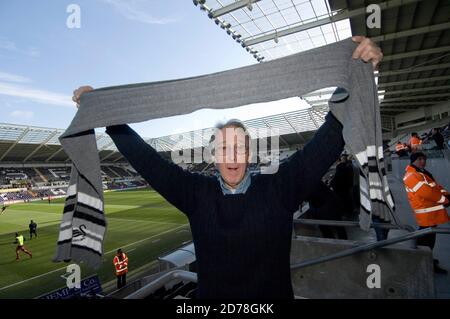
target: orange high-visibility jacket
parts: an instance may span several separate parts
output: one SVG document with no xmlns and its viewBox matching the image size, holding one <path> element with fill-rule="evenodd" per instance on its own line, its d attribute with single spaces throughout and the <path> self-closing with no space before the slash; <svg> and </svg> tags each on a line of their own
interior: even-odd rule
<svg viewBox="0 0 450 319">
<path fill-rule="evenodd" d="M 412 138 L 411 136 L 409 143 L 412 151 L 414 152 L 414 151 L 418 150 L 419 146 L 422 144 L 422 140 L 420 138 L 413 136 Z"/>
<path fill-rule="evenodd" d="M 398 143 L 396 146 L 396 152 L 403 151 L 401 150 L 405 150 L 407 149 L 405 145 L 402 143 Z"/>
<path fill-rule="evenodd" d="M 445 196 L 450 194 L 445 189 L 429 176 L 418 171 L 414 166 L 408 165 L 403 179 L 410 204 L 415 213 L 417 224 L 424 227 L 433 226 L 449 222 L 450 219 L 444 206 L 450 202 Z"/>
<path fill-rule="evenodd" d="M 126 254 L 124 253 L 122 253 L 122 259 L 121 261 L 117 255 L 116 255 L 113 260 L 113 263 L 115 267 L 116 271 L 116 276 L 122 275 L 128 272 L 128 258 Z"/>
</svg>

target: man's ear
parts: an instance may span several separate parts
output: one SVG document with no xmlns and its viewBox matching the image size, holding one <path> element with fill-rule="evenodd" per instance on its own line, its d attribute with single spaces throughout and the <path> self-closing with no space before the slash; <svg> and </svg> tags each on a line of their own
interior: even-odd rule
<svg viewBox="0 0 450 319">
<path fill-rule="evenodd" d="M 246 164 L 249 165 L 251 164 L 251 160 L 252 160 L 253 153 L 251 149 L 252 148 L 250 148 L 247 154 L 246 160 Z"/>
</svg>

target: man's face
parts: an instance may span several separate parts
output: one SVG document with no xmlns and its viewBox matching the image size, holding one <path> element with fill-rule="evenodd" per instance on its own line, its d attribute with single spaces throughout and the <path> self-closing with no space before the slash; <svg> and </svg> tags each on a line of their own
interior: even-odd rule
<svg viewBox="0 0 450 319">
<path fill-rule="evenodd" d="M 415 166 L 419 168 L 424 169 L 426 165 L 426 158 L 424 157 L 419 157 L 414 163 Z"/>
<path fill-rule="evenodd" d="M 236 188 L 239 183 L 241 182 L 245 175 L 248 163 L 249 155 L 249 147 L 246 141 L 246 135 L 243 129 L 234 127 L 227 127 L 217 132 L 215 142 L 215 157 L 216 165 L 225 183 L 232 188 Z"/>
</svg>

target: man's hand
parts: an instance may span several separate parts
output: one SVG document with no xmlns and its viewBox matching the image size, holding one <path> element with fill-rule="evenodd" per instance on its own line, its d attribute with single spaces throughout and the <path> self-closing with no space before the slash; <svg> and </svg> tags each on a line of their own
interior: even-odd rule
<svg viewBox="0 0 450 319">
<path fill-rule="evenodd" d="M 90 86 L 82 86 L 77 89 L 73 91 L 73 95 L 72 99 L 76 104 L 78 109 L 79 106 L 80 100 L 80 98 L 82 94 L 93 90 L 94 89 Z"/>
<path fill-rule="evenodd" d="M 353 36 L 351 40 L 359 44 L 353 53 L 352 58 L 355 59 L 361 59 L 366 62 L 371 62 L 374 69 L 377 69 L 378 64 L 380 63 L 383 57 L 383 54 L 380 48 L 370 39 L 364 36 Z"/>
</svg>

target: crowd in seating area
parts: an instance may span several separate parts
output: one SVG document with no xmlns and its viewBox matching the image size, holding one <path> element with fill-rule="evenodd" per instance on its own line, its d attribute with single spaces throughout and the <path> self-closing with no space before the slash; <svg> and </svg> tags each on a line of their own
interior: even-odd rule
<svg viewBox="0 0 450 319">
<path fill-rule="evenodd" d="M 32 199 L 33 197 L 29 192 L 25 191 L 21 191 L 17 192 L 8 192 L 0 194 L 0 202 L 13 201 L 28 201 Z"/>
<path fill-rule="evenodd" d="M 71 166 L 58 166 L 48 167 L 38 166 L 36 167 L 16 167 L 12 168 L 6 167 L 0 167 L 0 187 L 3 191 L 0 195 L 0 202 L 17 201 L 29 201 L 35 199 L 51 197 L 65 196 L 70 178 Z M 118 165 L 110 166 L 102 166 L 102 175 L 106 188 L 115 190 L 147 186 L 147 184 L 140 179 L 138 174 L 130 168 L 122 167 Z"/>
<path fill-rule="evenodd" d="M 106 182 L 107 189 L 111 190 L 124 189 L 130 188 L 141 187 L 146 186 L 146 183 L 142 181 L 119 181 L 121 182 L 116 181 Z"/>
</svg>

